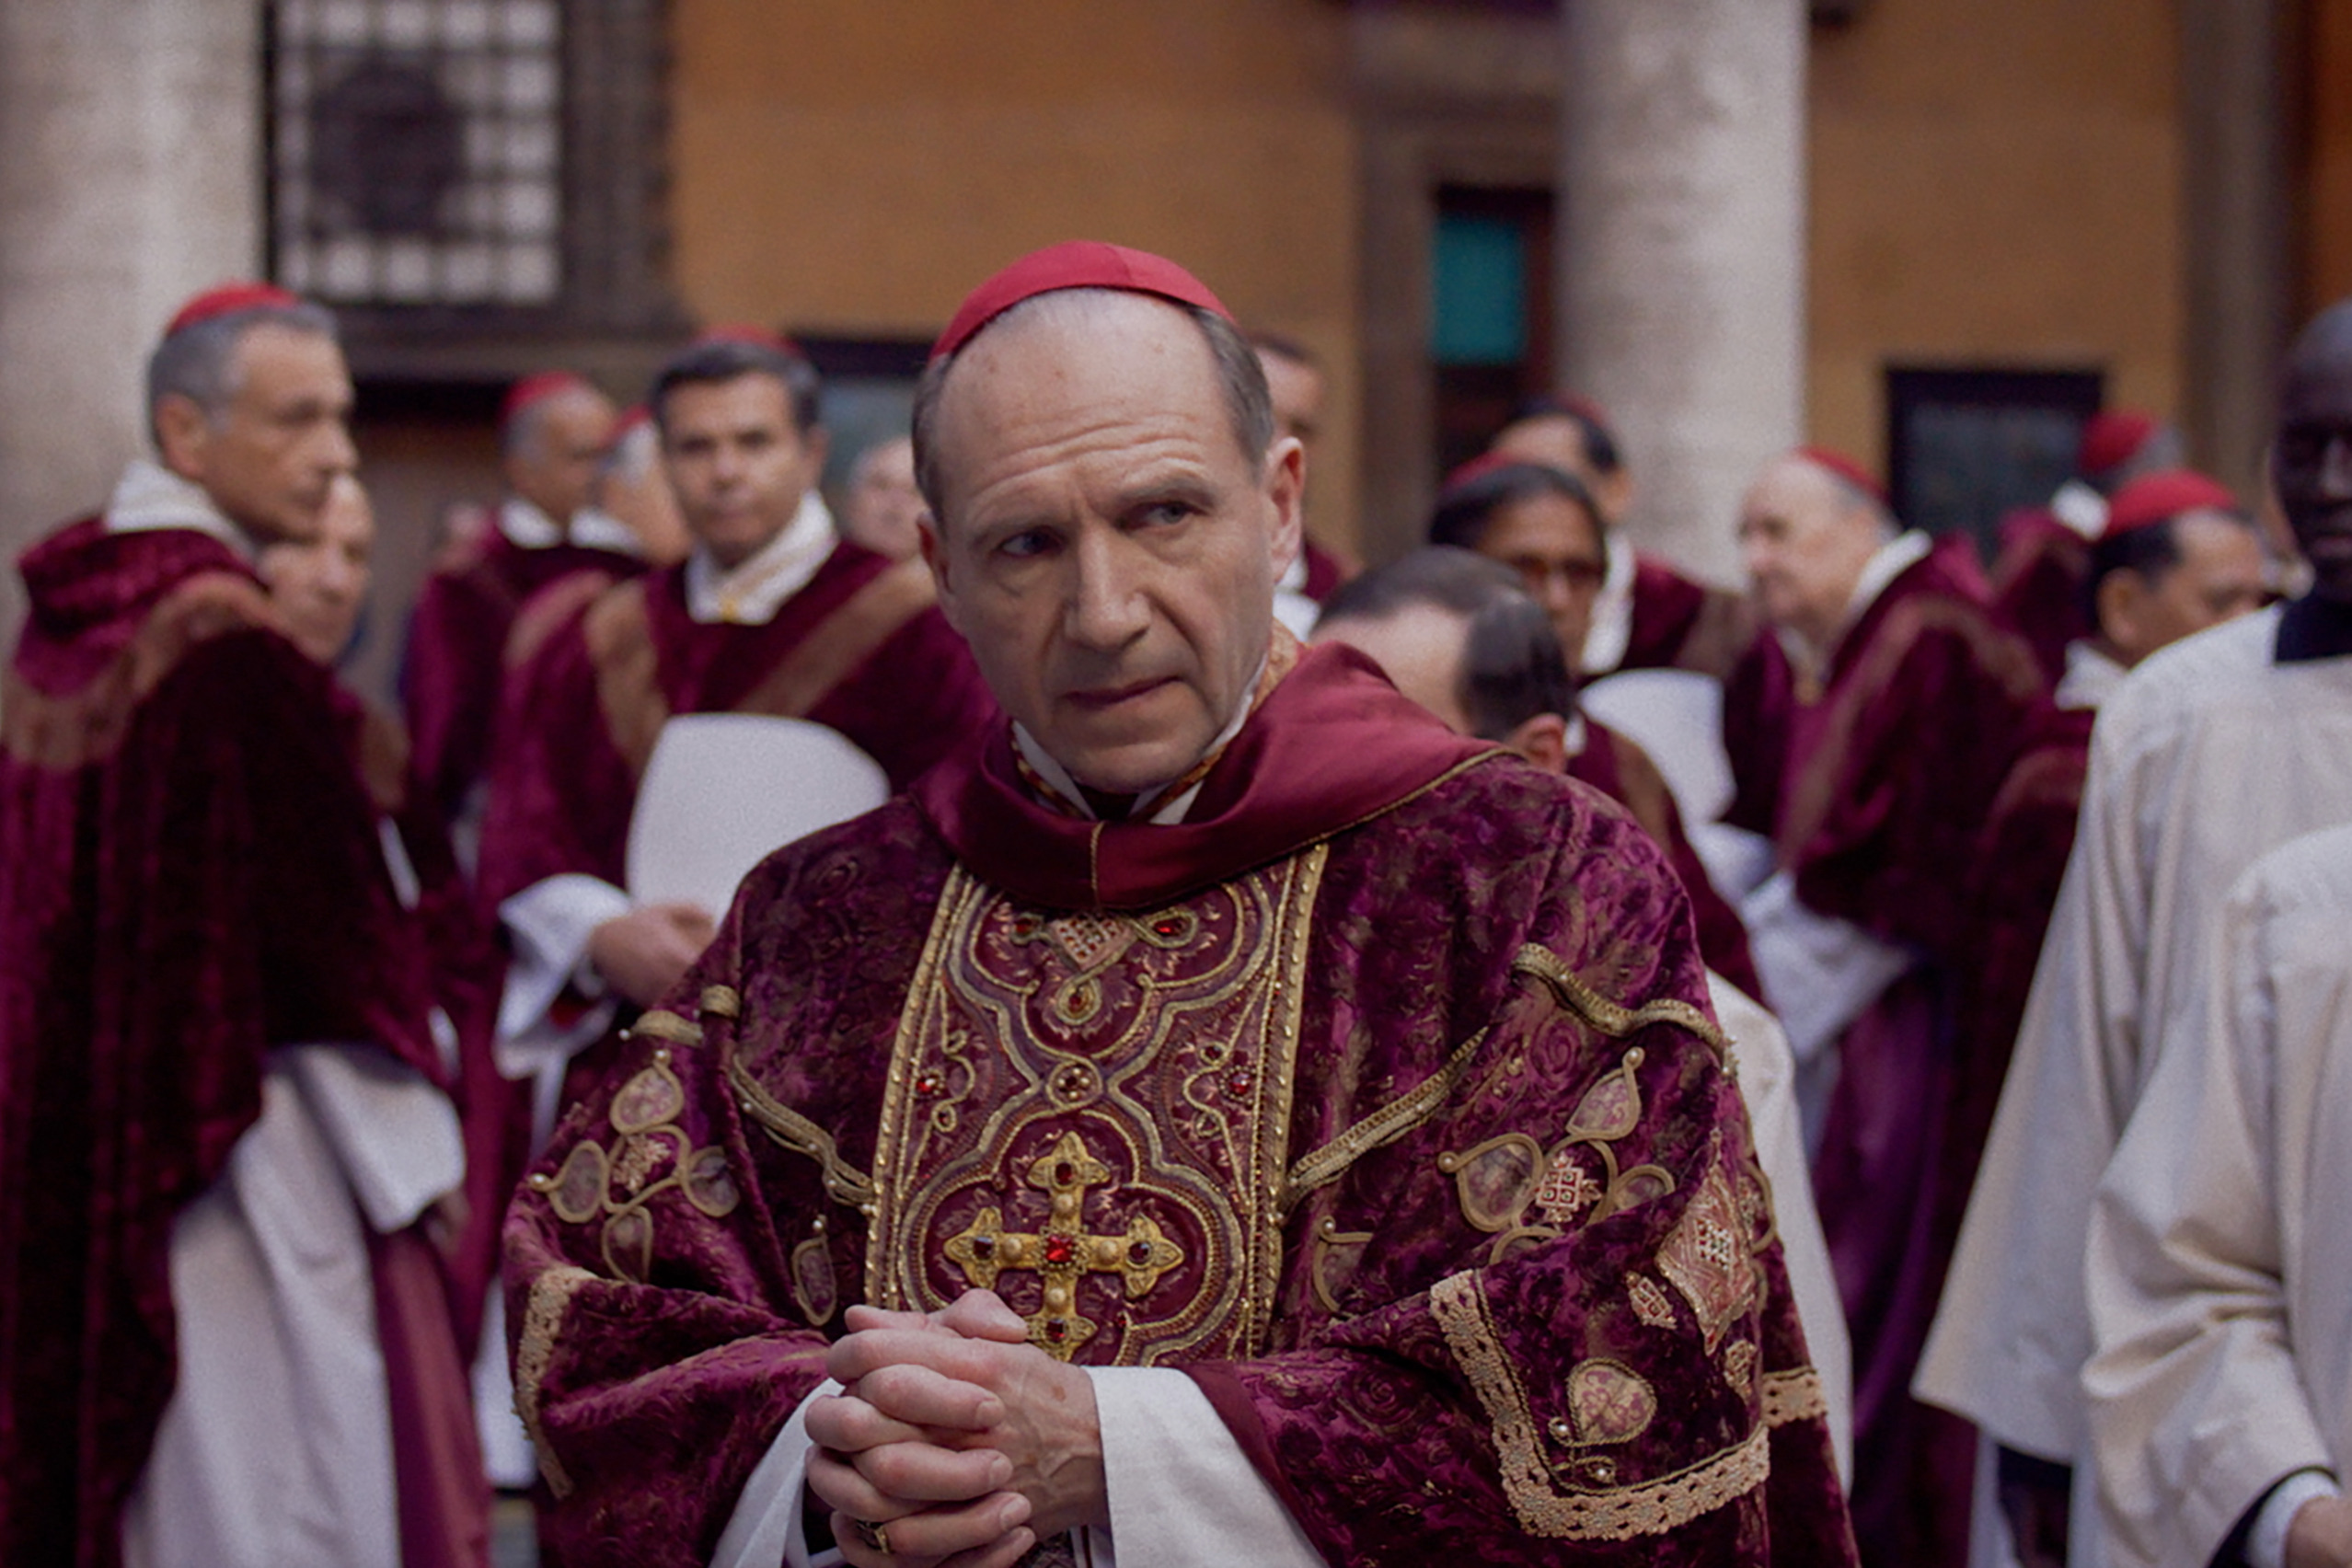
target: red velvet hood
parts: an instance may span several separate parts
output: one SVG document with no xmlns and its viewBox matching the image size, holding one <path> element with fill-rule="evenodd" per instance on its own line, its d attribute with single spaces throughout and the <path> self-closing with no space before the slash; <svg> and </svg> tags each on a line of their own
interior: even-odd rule
<svg viewBox="0 0 2352 1568">
<path fill-rule="evenodd" d="M 159 600 L 194 575 L 216 571 L 259 585 L 250 567 L 221 541 L 193 529 L 170 528 L 116 534 L 106 532 L 102 518 L 94 515 L 61 528 L 25 550 L 17 563 L 31 603 L 15 665 L 20 679 L 52 696 L 73 692 L 122 651 Z"/>
<path fill-rule="evenodd" d="M 1461 738 L 1395 690 L 1372 662 L 1349 647 L 1323 645 L 1305 650 L 1297 667 L 1261 702 L 1205 778 L 1186 821 L 1174 825 L 1077 821 L 1037 802 L 1018 774 L 1009 725 L 995 728 L 984 743 L 966 747 L 917 781 L 910 792 L 955 854 L 977 877 L 1027 903 L 1060 909 L 1139 909 L 1157 906 L 1289 854 L 1392 808 L 1464 767 L 1507 753 L 1487 742 Z"/>
</svg>

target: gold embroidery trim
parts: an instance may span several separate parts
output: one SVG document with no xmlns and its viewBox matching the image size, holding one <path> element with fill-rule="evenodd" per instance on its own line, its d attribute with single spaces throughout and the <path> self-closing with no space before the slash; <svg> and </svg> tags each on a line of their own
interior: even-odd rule
<svg viewBox="0 0 2352 1568">
<path fill-rule="evenodd" d="M 1502 1349 L 1475 1270 L 1442 1279 L 1430 1292 L 1430 1309 L 1491 1422 L 1505 1493 L 1522 1528 L 1530 1535 L 1550 1539 L 1620 1540 L 1664 1533 L 1762 1486 L 1770 1473 L 1770 1428 L 1760 1424 L 1745 1440 L 1673 1475 L 1621 1488 L 1563 1493 L 1556 1489 L 1541 1450 L 1538 1429 L 1524 1389 Z"/>
<path fill-rule="evenodd" d="M 1621 1038 L 1652 1024 L 1669 1023 L 1683 1027 L 1711 1046 L 1720 1056 L 1729 1049 L 1725 1036 L 1700 1009 L 1677 998 L 1657 998 L 1631 1009 L 1608 999 L 1575 974 L 1556 954 L 1538 944 L 1523 945 L 1513 963 L 1513 972 L 1539 980 L 1551 990 L 1562 1005 L 1607 1035 Z"/>
<path fill-rule="evenodd" d="M 1469 1072 L 1490 1032 L 1482 1028 L 1447 1058 L 1427 1080 L 1376 1110 L 1293 1165 L 1286 1178 L 1276 1207 L 1286 1219 L 1298 1200 L 1311 1190 L 1336 1180 L 1361 1157 L 1402 1136 L 1431 1117 L 1450 1098 Z"/>
<path fill-rule="evenodd" d="M 530 1437 L 542 1474 L 555 1498 L 563 1499 L 572 1491 L 572 1482 L 556 1456 L 540 1422 L 540 1391 L 564 1314 L 578 1290 L 596 1277 L 587 1270 L 572 1265 L 559 1265 L 546 1270 L 533 1282 L 516 1357 L 514 1382 L 514 1407 Z"/>
<path fill-rule="evenodd" d="M 855 1208 L 870 1218 L 875 1210 L 878 1191 L 871 1178 L 840 1159 L 835 1138 L 814 1123 L 775 1100 L 736 1061 L 728 1062 L 728 1077 L 743 1109 L 777 1145 L 819 1163 L 823 1188 L 833 1201 Z"/>
<path fill-rule="evenodd" d="M 740 994 L 732 987 L 722 985 L 710 985 L 702 989 L 699 1000 L 700 1010 L 704 1013 L 736 1020 L 741 1016 L 742 1003 Z"/>
<path fill-rule="evenodd" d="M 644 1037 L 692 1047 L 702 1044 L 702 1032 L 697 1025 L 675 1014 L 663 1009 L 653 1009 L 641 1014 L 627 1032 L 629 1037 Z"/>
<path fill-rule="evenodd" d="M 1762 1377 L 1759 1395 L 1763 1423 L 1768 1428 L 1815 1418 L 1827 1418 L 1828 1412 L 1826 1394 L 1818 1371 L 1809 1366 L 1792 1369 L 1768 1372 Z"/>
</svg>

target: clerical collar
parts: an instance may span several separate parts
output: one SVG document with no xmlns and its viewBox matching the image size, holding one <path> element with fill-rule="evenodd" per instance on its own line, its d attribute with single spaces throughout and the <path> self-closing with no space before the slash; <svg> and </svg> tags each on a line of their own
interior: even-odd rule
<svg viewBox="0 0 2352 1568">
<path fill-rule="evenodd" d="M 2078 640 L 2066 645 L 2066 668 L 2054 694 L 2054 702 L 2060 709 L 2097 710 L 2128 673 L 2127 668 L 2087 640 Z"/>
<path fill-rule="evenodd" d="M 1594 602 L 1586 637 L 1579 656 L 1582 674 L 1596 675 L 1614 671 L 1622 662 L 1630 649 L 1637 560 L 1634 549 L 1613 530 L 1603 530 L 1604 577 Z"/>
<path fill-rule="evenodd" d="M 512 495 L 502 502 L 497 513 L 498 530 L 512 544 L 525 550 L 548 548 L 566 542 L 637 557 L 642 555 L 642 545 L 636 534 L 619 520 L 594 506 L 584 507 L 573 515 L 568 527 L 556 522 L 532 502 Z"/>
<path fill-rule="evenodd" d="M 220 511 L 200 485 L 144 457 L 132 460 L 112 492 L 104 513 L 104 528 L 110 533 L 128 533 L 168 529 L 191 529 L 217 539 L 249 564 L 258 555 L 258 543 Z"/>
<path fill-rule="evenodd" d="M 2310 592 L 2285 606 L 2280 615 L 2275 647 L 2275 663 L 2287 664 L 2352 656 L 2352 605 L 2323 597 Z"/>
<path fill-rule="evenodd" d="M 2084 541 L 2095 541 L 2104 529 L 2109 509 L 2107 500 L 2093 488 L 2078 478 L 2070 478 L 2058 488 L 2048 503 L 2048 512 Z"/>
<path fill-rule="evenodd" d="M 1208 773 L 1271 688 L 1297 662 L 1300 644 L 1286 628 L 1276 622 L 1267 655 L 1262 661 L 1237 711 L 1195 763 L 1175 778 L 1136 795 L 1128 806 L 1110 819 L 1160 826 L 1182 823 Z M 1050 804 L 1082 821 L 1106 820 L 1098 805 L 1099 792 L 1086 790 L 1016 720 L 1011 726 L 1016 756 L 1032 789 Z"/>
<path fill-rule="evenodd" d="M 698 544 L 685 564 L 684 580 L 688 615 L 700 624 L 765 625 L 771 621 L 784 604 L 808 584 L 840 541 L 832 516 L 816 490 L 806 491 L 792 520 L 772 540 L 732 569 L 721 569 L 704 546 Z"/>
</svg>

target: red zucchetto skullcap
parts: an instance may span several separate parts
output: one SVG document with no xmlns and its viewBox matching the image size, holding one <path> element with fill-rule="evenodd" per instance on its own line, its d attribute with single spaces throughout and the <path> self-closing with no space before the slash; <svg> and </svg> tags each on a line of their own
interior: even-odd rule
<svg viewBox="0 0 2352 1568">
<path fill-rule="evenodd" d="M 2215 510 L 2237 514 L 2242 510 L 2235 495 L 2221 484 L 2202 474 L 2187 469 L 2168 469 L 2144 476 L 2127 484 L 2112 499 L 2102 537 L 2113 537 L 2154 525 L 2191 511 Z"/>
<path fill-rule="evenodd" d="M 2097 413 L 2085 422 L 2080 440 L 2077 457 L 2078 471 L 2086 476 L 2101 475 L 2131 460 L 2160 429 L 2160 422 L 2149 414 L 2129 410 L 2113 410 Z"/>
<path fill-rule="evenodd" d="M 1829 472 L 1872 497 L 1883 507 L 1892 505 L 1884 483 L 1855 459 L 1832 448 L 1808 445 L 1796 449 L 1793 455 Z"/>
<path fill-rule="evenodd" d="M 594 386 L 580 375 L 559 370 L 540 372 L 523 377 L 511 386 L 502 404 L 500 421 L 502 427 L 508 426 L 534 407 L 558 396 L 576 390 L 594 392 Z"/>
<path fill-rule="evenodd" d="M 302 303 L 295 294 L 276 285 L 259 281 L 242 281 L 212 287 L 187 301 L 170 319 L 165 330 L 166 338 L 203 322 L 241 311 L 263 308 L 294 308 Z"/>
<path fill-rule="evenodd" d="M 1017 260 L 979 285 L 965 299 L 930 352 L 933 362 L 951 356 L 992 320 L 1012 307 L 1040 294 L 1076 288 L 1102 288 L 1142 294 L 1205 309 L 1231 322 L 1233 316 L 1208 288 L 1178 264 L 1148 252 L 1096 241 L 1068 241 L 1036 251 Z"/>
</svg>

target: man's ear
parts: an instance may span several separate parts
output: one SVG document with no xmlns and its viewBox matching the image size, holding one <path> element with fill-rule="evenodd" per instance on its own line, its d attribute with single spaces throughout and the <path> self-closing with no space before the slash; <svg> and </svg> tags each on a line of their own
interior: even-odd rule
<svg viewBox="0 0 2352 1568">
<path fill-rule="evenodd" d="M 1634 481 L 1630 468 L 1620 467 L 1613 472 L 1598 478 L 1593 488 L 1594 500 L 1601 513 L 1604 523 L 1612 529 L 1620 525 L 1630 510 L 1634 494 Z"/>
<path fill-rule="evenodd" d="M 154 405 L 153 419 L 159 458 L 164 467 L 181 477 L 201 482 L 203 477 L 204 460 L 213 429 L 209 416 L 194 399 L 181 393 L 167 393 Z"/>
<path fill-rule="evenodd" d="M 823 475 L 830 446 L 830 432 L 826 426 L 815 423 L 801 432 L 801 441 L 811 467 L 810 487 L 814 488 Z"/>
<path fill-rule="evenodd" d="M 1568 721 L 1557 713 L 1541 713 L 1528 719 L 1511 732 L 1503 744 L 1546 773 L 1563 773 L 1568 761 L 1567 742 Z"/>
<path fill-rule="evenodd" d="M 1264 477 L 1265 493 L 1274 509 L 1271 546 L 1276 578 L 1288 571 L 1303 548 L 1303 501 L 1306 455 L 1303 445 L 1294 437 L 1279 437 L 1268 450 Z"/>
<path fill-rule="evenodd" d="M 2137 663 L 2143 642 L 2142 613 L 2150 585 L 2139 572 L 2127 567 L 2109 571 L 2100 582 L 2093 594 L 2096 632 L 2128 663 Z"/>
<path fill-rule="evenodd" d="M 940 534 L 937 519 L 927 505 L 917 520 L 919 547 L 922 559 L 933 576 L 940 611 L 954 630 L 963 631 L 958 619 L 958 605 L 953 593 L 948 556 Z"/>
</svg>

